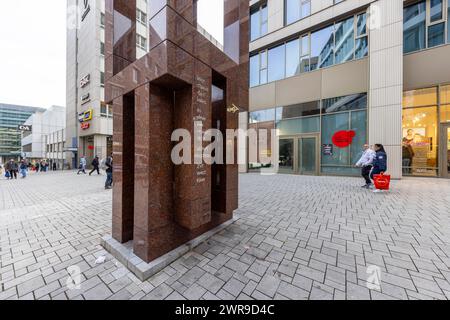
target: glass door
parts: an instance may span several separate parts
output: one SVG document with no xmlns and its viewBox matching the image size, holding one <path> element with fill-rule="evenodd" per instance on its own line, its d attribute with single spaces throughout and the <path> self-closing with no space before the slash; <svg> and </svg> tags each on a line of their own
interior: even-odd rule
<svg viewBox="0 0 450 320">
<path fill-rule="evenodd" d="M 310 175 L 318 175 L 318 157 L 317 153 L 318 149 L 317 144 L 317 137 L 300 137 L 298 140 L 298 148 L 299 146 L 298 158 L 299 174 Z"/>
<path fill-rule="evenodd" d="M 286 173 L 308 175 L 319 175 L 319 156 L 320 158 L 319 151 L 320 149 L 318 145 L 319 137 L 318 135 L 299 135 L 301 136 L 281 137 L 279 141 L 279 173 Z"/>
<path fill-rule="evenodd" d="M 279 171 L 282 173 L 294 173 L 294 139 L 280 139 L 279 144 Z"/>
</svg>

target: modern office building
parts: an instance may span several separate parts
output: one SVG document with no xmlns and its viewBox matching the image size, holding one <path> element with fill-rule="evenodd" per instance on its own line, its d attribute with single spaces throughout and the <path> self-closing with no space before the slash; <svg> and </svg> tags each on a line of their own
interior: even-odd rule
<svg viewBox="0 0 450 320">
<path fill-rule="evenodd" d="M 67 32 L 67 120 L 66 136 L 67 140 L 65 149 L 68 163 L 74 168 L 78 166 L 79 156 L 86 156 L 89 164 L 96 155 L 102 159 L 112 152 L 112 137 L 113 131 L 112 116 L 113 112 L 112 108 L 104 103 L 104 80 L 105 60 L 104 56 L 105 38 L 105 0 L 67 0 L 68 15 L 76 15 L 76 18 L 70 16 Z M 137 55 L 143 55 L 148 51 L 147 28 L 147 9 L 146 0 L 138 0 L 137 11 L 137 37 L 136 44 Z"/>
<path fill-rule="evenodd" d="M 24 124 L 27 119 L 34 113 L 44 111 L 45 109 L 32 107 L 6 104 L 0 104 L 0 164 L 4 163 L 11 158 L 18 159 L 21 157 L 21 145 L 22 131 L 19 130 L 19 126 Z"/>
<path fill-rule="evenodd" d="M 22 135 L 22 146 L 23 156 L 27 158 L 30 161 L 35 161 L 48 160 L 52 166 L 54 161 L 57 163 L 59 168 L 63 168 L 62 160 L 64 159 L 63 154 L 64 145 L 58 145 L 57 154 L 48 154 L 48 149 L 47 145 L 50 144 L 53 151 L 53 144 L 55 144 L 54 137 L 60 135 L 60 131 L 65 129 L 66 125 L 66 108 L 59 106 L 53 106 L 47 109 L 37 112 L 30 116 L 28 120 L 24 124 L 31 129 L 28 131 L 24 131 Z M 60 141 L 63 137 L 62 135 L 59 139 Z"/>
<path fill-rule="evenodd" d="M 275 129 L 279 139 L 279 171 L 297 174 L 332 175 L 357 175 L 359 170 L 353 167 L 361 153 L 361 145 L 383 143 L 389 156 L 389 171 L 395 179 L 406 175 L 450 178 L 450 0 L 340 0 L 251 0 L 250 85 L 250 111 L 248 117 L 248 128 L 260 128 Z M 272 154 L 273 150 L 269 146 L 258 149 L 259 156 Z M 249 164 L 249 169 L 258 169 L 264 165 L 257 159 Z"/>
<path fill-rule="evenodd" d="M 65 128 L 48 134 L 44 136 L 45 154 L 45 159 L 50 163 L 50 168 L 54 168 L 54 164 L 56 164 L 56 170 L 63 170 L 67 168 L 66 159 L 66 154 L 64 150 L 66 140 L 65 133 Z"/>
</svg>

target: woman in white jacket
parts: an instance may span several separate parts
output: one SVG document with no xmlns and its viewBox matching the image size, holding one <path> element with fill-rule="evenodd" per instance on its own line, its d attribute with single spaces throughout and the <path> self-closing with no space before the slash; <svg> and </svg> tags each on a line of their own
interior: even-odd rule
<svg viewBox="0 0 450 320">
<path fill-rule="evenodd" d="M 373 167 L 373 162 L 376 155 L 375 151 L 367 144 L 366 143 L 363 147 L 364 152 L 363 153 L 362 157 L 360 159 L 356 164 L 357 167 L 361 167 L 362 169 L 362 175 L 365 180 L 366 184 L 361 187 L 369 189 L 372 185 L 372 182 L 370 176 L 371 171 Z"/>
</svg>

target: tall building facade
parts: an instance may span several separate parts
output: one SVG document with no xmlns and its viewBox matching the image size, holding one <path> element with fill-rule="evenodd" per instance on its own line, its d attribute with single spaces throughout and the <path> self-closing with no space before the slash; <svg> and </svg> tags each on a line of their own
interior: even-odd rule
<svg viewBox="0 0 450 320">
<path fill-rule="evenodd" d="M 389 159 L 389 173 L 395 178 L 406 176 L 450 177 L 450 0 L 423 0 L 419 1 L 381 0 L 251 0 L 250 63 L 250 111 L 246 122 L 249 129 L 276 129 L 278 145 L 258 146 L 257 157 L 249 158 L 248 169 L 257 170 L 268 165 L 261 158 L 276 153 L 278 157 L 277 168 L 279 172 L 298 174 L 327 175 L 357 175 L 359 170 L 354 166 L 361 154 L 361 145 L 380 143 L 385 146 Z"/>
<path fill-rule="evenodd" d="M 19 159 L 22 155 L 21 145 L 22 133 L 19 126 L 24 124 L 30 116 L 37 112 L 43 112 L 45 109 L 24 106 L 5 104 L 0 104 L 0 164 L 7 162 L 10 158 Z"/>
<path fill-rule="evenodd" d="M 67 110 L 66 145 L 65 149 L 68 165 L 72 168 L 77 168 L 80 156 L 86 156 L 89 164 L 96 155 L 103 159 L 112 152 L 113 116 L 113 108 L 104 102 L 105 42 L 105 0 L 67 0 L 68 23 L 67 32 Z M 137 11 L 137 30 L 136 49 L 138 55 L 143 55 L 148 51 L 147 26 L 147 9 L 146 0 L 138 0 Z"/>
<path fill-rule="evenodd" d="M 22 132 L 22 146 L 23 156 L 27 158 L 30 161 L 35 161 L 48 160 L 50 164 L 57 163 L 58 168 L 63 168 L 64 160 L 64 147 L 63 136 L 60 132 L 64 130 L 66 126 L 66 108 L 59 106 L 53 106 L 44 111 L 37 112 L 31 116 L 24 124 L 32 130 Z M 58 145 L 56 145 L 55 136 L 58 137 Z M 53 148 L 55 148 L 55 152 L 50 153 L 49 147 L 53 152 Z"/>
</svg>

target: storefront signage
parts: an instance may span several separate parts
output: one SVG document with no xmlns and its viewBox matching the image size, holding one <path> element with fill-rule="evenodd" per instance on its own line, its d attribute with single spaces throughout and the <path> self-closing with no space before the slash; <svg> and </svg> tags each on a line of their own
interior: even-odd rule
<svg viewBox="0 0 450 320">
<path fill-rule="evenodd" d="M 90 11 L 90 7 L 89 0 L 84 0 L 84 11 L 82 15 L 81 21 L 84 21 L 86 17 Z"/>
<path fill-rule="evenodd" d="M 93 116 L 93 109 L 90 109 L 86 111 L 79 114 L 79 122 L 82 123 L 88 122 L 92 120 Z"/>
<path fill-rule="evenodd" d="M 90 74 L 87 75 L 80 80 L 80 87 L 83 88 L 87 86 L 90 82 Z"/>
<path fill-rule="evenodd" d="M 333 154 L 333 145 L 331 144 L 324 144 L 322 147 L 323 152 L 322 150 L 324 156 L 332 156 Z"/>
<path fill-rule="evenodd" d="M 332 138 L 333 145 L 339 148 L 346 148 L 352 144 L 353 142 L 354 137 L 356 136 L 356 132 L 354 130 L 351 130 L 347 131 L 340 131 L 335 133 Z"/>
<path fill-rule="evenodd" d="M 26 132 L 31 132 L 32 130 L 32 126 L 30 125 L 19 125 L 18 128 L 19 131 Z"/>
<path fill-rule="evenodd" d="M 90 102 L 90 94 L 88 93 L 84 95 L 81 98 L 81 104 L 83 105 L 89 102 Z"/>
<path fill-rule="evenodd" d="M 81 123 L 81 128 L 82 130 L 86 130 L 90 128 L 90 123 L 84 122 L 86 123 Z"/>
</svg>

